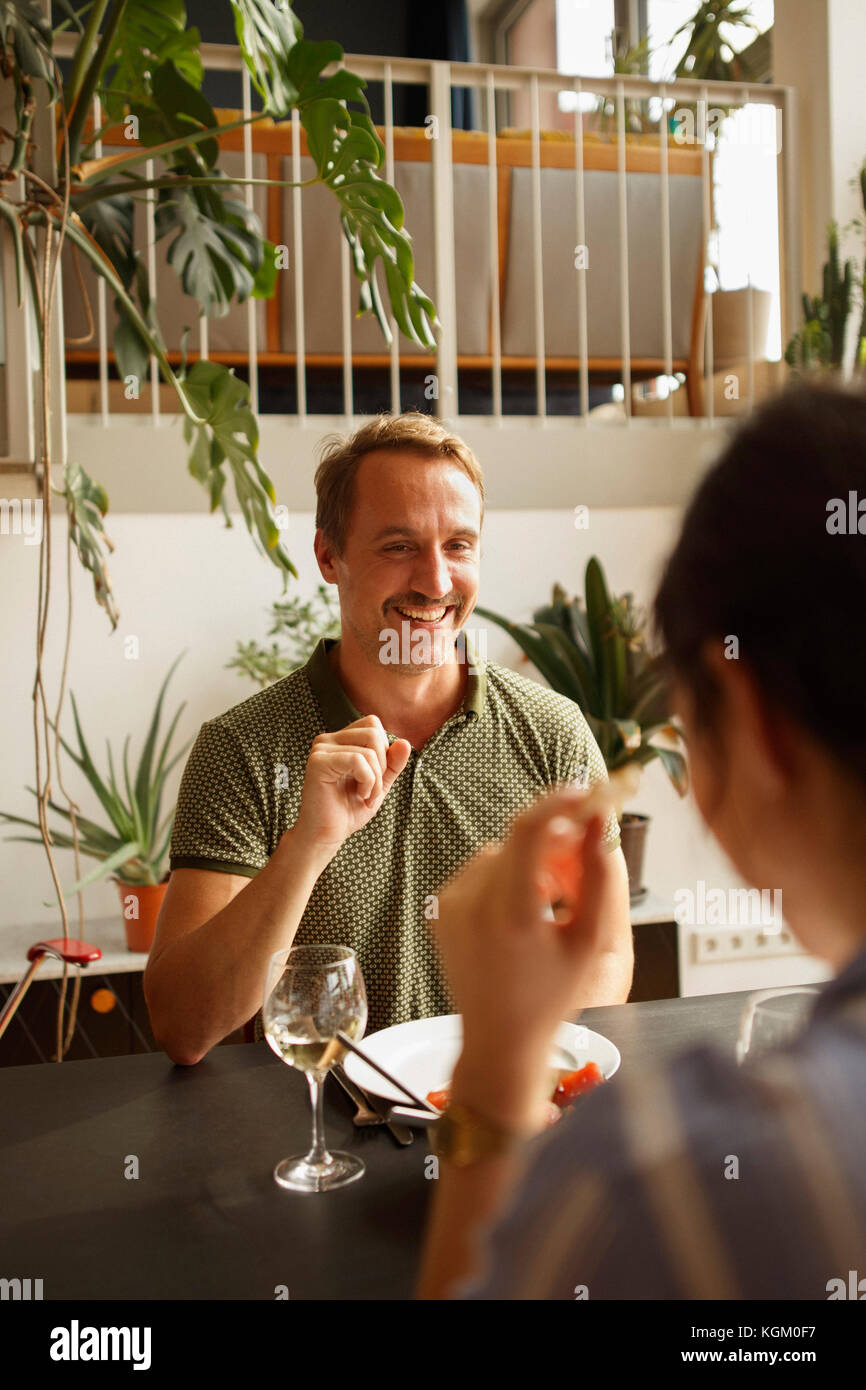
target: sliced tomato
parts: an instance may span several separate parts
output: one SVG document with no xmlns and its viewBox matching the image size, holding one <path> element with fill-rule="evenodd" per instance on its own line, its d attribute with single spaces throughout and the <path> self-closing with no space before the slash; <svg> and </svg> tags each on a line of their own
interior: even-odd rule
<svg viewBox="0 0 866 1390">
<path fill-rule="evenodd" d="M 440 1110 L 445 1110 L 450 1100 L 450 1085 L 441 1089 L 429 1092 L 426 1097 L 427 1102 Z"/>
<path fill-rule="evenodd" d="M 590 1061 L 584 1067 L 564 1075 L 557 1086 L 552 1100 L 562 1109 L 568 1106 L 582 1093 L 593 1088 L 605 1080 L 596 1063 Z"/>
</svg>

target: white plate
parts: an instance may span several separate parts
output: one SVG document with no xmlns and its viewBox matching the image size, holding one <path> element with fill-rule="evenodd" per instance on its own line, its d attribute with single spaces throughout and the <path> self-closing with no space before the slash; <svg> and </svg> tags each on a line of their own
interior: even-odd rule
<svg viewBox="0 0 866 1390">
<path fill-rule="evenodd" d="M 360 1044 L 369 1055 L 423 1098 L 431 1091 L 440 1089 L 449 1083 L 462 1046 L 462 1019 L 460 1015 L 448 1015 L 402 1023 L 361 1038 Z M 594 1060 L 607 1081 L 620 1066 L 621 1056 L 615 1045 L 603 1036 L 583 1026 L 562 1022 L 557 1032 L 550 1062 L 551 1067 L 575 1070 Z M 348 1052 L 343 1063 L 346 1073 L 360 1088 L 398 1104 L 410 1104 L 407 1098 L 356 1055 Z"/>
</svg>

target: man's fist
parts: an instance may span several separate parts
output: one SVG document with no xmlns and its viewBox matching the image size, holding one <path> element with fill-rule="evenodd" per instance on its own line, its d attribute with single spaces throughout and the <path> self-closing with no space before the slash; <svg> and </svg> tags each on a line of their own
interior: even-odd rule
<svg viewBox="0 0 866 1390">
<path fill-rule="evenodd" d="M 300 808 L 294 829 L 313 850 L 333 857 L 346 839 L 369 822 L 377 812 L 393 783 L 407 764 L 412 748 L 407 740 L 399 739 L 390 745 L 381 721 L 374 715 L 368 715 L 337 732 L 320 734 L 314 739 L 307 764 Z"/>
</svg>

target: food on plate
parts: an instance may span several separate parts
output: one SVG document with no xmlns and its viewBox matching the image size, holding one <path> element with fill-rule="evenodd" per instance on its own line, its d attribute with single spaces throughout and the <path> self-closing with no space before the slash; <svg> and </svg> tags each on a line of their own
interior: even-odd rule
<svg viewBox="0 0 866 1390">
<path fill-rule="evenodd" d="M 553 1073 L 554 1081 L 554 1089 L 552 1097 L 548 1103 L 547 1124 L 551 1125 L 560 1119 L 562 1110 L 570 1108 L 578 1096 L 604 1082 L 604 1076 L 596 1063 L 591 1061 L 581 1068 L 570 1071 L 562 1069 Z M 436 1090 L 431 1091 L 426 1095 L 427 1102 L 441 1111 L 446 1108 L 450 1100 L 450 1084 Z"/>
<path fill-rule="evenodd" d="M 596 1062 L 590 1061 L 582 1068 L 569 1072 L 563 1072 L 557 1085 L 552 1099 L 560 1109 L 569 1107 L 578 1096 L 604 1082 L 604 1078 Z"/>
</svg>

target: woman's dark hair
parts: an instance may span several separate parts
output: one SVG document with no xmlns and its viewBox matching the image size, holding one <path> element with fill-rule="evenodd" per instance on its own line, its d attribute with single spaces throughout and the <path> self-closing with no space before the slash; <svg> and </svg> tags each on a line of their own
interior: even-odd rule
<svg viewBox="0 0 866 1390">
<path fill-rule="evenodd" d="M 668 561 L 655 601 L 654 620 L 665 647 L 669 670 L 693 696 L 698 723 L 713 727 L 719 689 L 698 655 L 707 640 L 737 637 L 739 657 L 747 661 L 766 699 L 784 709 L 866 784 L 866 412 L 866 392 L 837 382 L 792 386 L 759 408 L 739 429 L 697 491 L 686 512 L 680 537 Z"/>
</svg>

